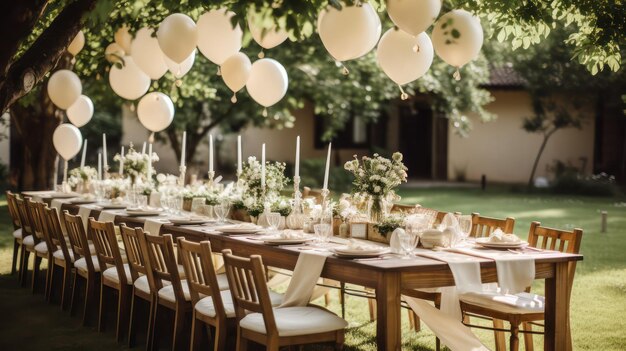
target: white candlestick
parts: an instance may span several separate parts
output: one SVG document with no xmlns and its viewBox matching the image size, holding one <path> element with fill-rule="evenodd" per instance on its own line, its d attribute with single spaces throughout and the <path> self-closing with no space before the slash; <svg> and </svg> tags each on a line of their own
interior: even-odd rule
<svg viewBox="0 0 626 351">
<path fill-rule="evenodd" d="M 265 166 L 266 160 L 266 147 L 265 143 L 263 144 L 262 145 L 262 162 L 261 160 L 262 165 L 261 180 L 261 184 L 262 188 L 265 188 L 265 182 L 266 164 Z"/>
<path fill-rule="evenodd" d="M 238 175 L 241 174 L 242 170 L 242 152 L 241 135 L 238 135 L 237 146 L 237 173 Z"/>
<path fill-rule="evenodd" d="M 324 190 L 327 190 L 328 188 L 329 166 L 330 167 L 331 147 L 332 143 L 329 143 L 328 151 L 327 155 L 325 171 L 323 187 Z"/>
<path fill-rule="evenodd" d="M 209 172 L 213 172 L 214 170 L 214 153 L 213 138 L 211 133 L 209 136 Z"/>
<path fill-rule="evenodd" d="M 181 167 L 185 167 L 186 149 L 186 131 L 184 131 L 182 140 L 181 157 L 181 161 L 180 159 L 181 165 Z"/>
<path fill-rule="evenodd" d="M 152 177 L 152 143 L 150 143 L 148 148 L 148 152 L 149 158 L 147 175 L 148 181 L 150 181 Z"/>
<path fill-rule="evenodd" d="M 98 153 L 98 180 L 102 180 L 102 153 Z"/>
<path fill-rule="evenodd" d="M 145 155 L 146 151 L 146 142 L 143 142 L 142 149 L 142 155 Z"/>
<path fill-rule="evenodd" d="M 82 152 L 81 163 L 81 168 L 82 170 L 85 166 L 86 153 L 87 147 L 87 138 L 86 140 L 85 138 Z"/>
<path fill-rule="evenodd" d="M 297 136 L 296 149 L 295 168 L 294 176 L 297 177 L 299 177 L 300 156 L 300 136 Z"/>
<path fill-rule="evenodd" d="M 121 155 L 119 163 L 119 175 L 123 175 L 124 157 L 124 146 L 122 146 L 121 149 Z"/>
<path fill-rule="evenodd" d="M 103 135 L 102 154 L 103 166 L 105 170 L 108 168 L 107 157 L 107 150 L 106 139 L 106 135 L 104 132 Z"/>
</svg>

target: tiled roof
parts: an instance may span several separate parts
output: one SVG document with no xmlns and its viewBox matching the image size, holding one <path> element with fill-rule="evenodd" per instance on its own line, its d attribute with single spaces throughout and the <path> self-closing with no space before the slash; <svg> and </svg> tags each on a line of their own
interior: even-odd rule
<svg viewBox="0 0 626 351">
<path fill-rule="evenodd" d="M 517 73 L 510 64 L 506 64 L 498 67 L 490 67 L 490 77 L 489 82 L 485 84 L 485 87 L 498 88 L 523 88 L 527 86 L 526 80 Z"/>
</svg>

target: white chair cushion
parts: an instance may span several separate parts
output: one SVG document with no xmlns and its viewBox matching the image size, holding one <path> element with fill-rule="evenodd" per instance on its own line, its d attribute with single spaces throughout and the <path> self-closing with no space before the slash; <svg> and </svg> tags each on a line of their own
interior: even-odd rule
<svg viewBox="0 0 626 351">
<path fill-rule="evenodd" d="M 348 324 L 345 320 L 337 316 L 331 312 L 317 307 L 288 307 L 284 308 L 274 308 L 274 314 L 279 336 L 288 336 L 307 335 L 327 332 L 339 330 L 346 328 Z M 240 327 L 266 335 L 264 320 L 262 314 L 258 313 L 253 313 L 244 317 L 240 322 Z"/>
<path fill-rule="evenodd" d="M 43 254 L 47 254 L 48 252 L 48 248 L 46 243 L 42 241 L 36 245 L 35 246 L 35 251 L 36 251 Z"/>
<path fill-rule="evenodd" d="M 75 261 L 74 264 L 75 267 L 83 271 L 87 271 L 87 266 L 86 261 L 84 257 L 81 257 L 81 258 Z M 99 262 L 98 261 L 97 256 L 93 255 L 92 257 L 91 255 L 91 260 L 92 260 L 95 272 L 100 272 Z"/>
<path fill-rule="evenodd" d="M 216 313 L 212 297 L 207 296 L 203 298 L 196 303 L 195 308 L 196 312 L 210 317 L 215 317 Z M 225 312 L 227 318 L 231 318 L 235 317 L 235 309 L 234 304 L 232 300 L 232 293 L 228 290 L 221 290 L 220 293 L 224 307 Z M 279 306 L 282 302 L 285 295 L 270 291 L 270 298 L 272 302 L 272 306 Z"/>
<path fill-rule="evenodd" d="M 119 283 L 119 278 L 118 271 L 116 267 L 110 267 L 103 272 L 103 277 L 107 279 L 116 283 Z M 128 264 L 124 264 L 124 270 L 126 277 L 127 284 L 133 284 L 129 266 Z"/>
<path fill-rule="evenodd" d="M 58 259 L 65 260 L 65 258 L 61 249 L 59 249 L 53 253 L 53 257 Z M 73 251 L 69 250 L 68 252 L 71 260 L 73 262 L 74 260 Z"/>
<path fill-rule="evenodd" d="M 161 298 L 171 302 L 176 302 L 176 298 L 174 292 L 174 288 L 171 284 L 171 283 L 159 290 L 158 293 L 159 298 Z M 181 282 L 184 297 L 186 301 L 190 301 L 191 300 L 187 281 L 183 279 Z"/>
<path fill-rule="evenodd" d="M 22 228 L 18 228 L 20 229 L 16 229 L 12 234 L 15 239 L 21 239 L 22 237 Z"/>
<path fill-rule="evenodd" d="M 460 301 L 477 306 L 513 314 L 544 313 L 545 297 L 535 294 L 522 292 L 514 295 L 510 294 L 501 294 L 497 292 L 482 292 L 480 293 L 466 293 L 459 296 Z"/>
<path fill-rule="evenodd" d="M 150 288 L 148 280 L 146 275 L 143 275 L 138 278 L 134 283 L 134 287 L 137 289 L 146 293 L 150 293 Z M 171 285 L 171 282 L 163 280 L 163 285 L 166 286 Z"/>
<path fill-rule="evenodd" d="M 23 245 L 31 247 L 34 246 L 34 239 L 32 235 L 29 235 L 24 238 L 23 239 Z"/>
</svg>

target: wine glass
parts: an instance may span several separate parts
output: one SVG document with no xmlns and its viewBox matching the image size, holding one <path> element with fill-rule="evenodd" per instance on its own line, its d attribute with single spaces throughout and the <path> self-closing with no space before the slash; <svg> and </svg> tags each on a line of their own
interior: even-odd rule
<svg viewBox="0 0 626 351">
<path fill-rule="evenodd" d="M 171 208 L 171 196 L 168 194 L 164 193 L 161 197 L 161 206 L 166 213 L 170 213 L 169 212 Z"/>
<path fill-rule="evenodd" d="M 327 243 L 330 239 L 329 233 L 331 233 L 331 226 L 327 223 L 320 223 L 313 226 L 316 238 L 316 241 L 320 243 Z"/>
<path fill-rule="evenodd" d="M 417 245 L 419 241 L 419 235 L 412 230 L 402 232 L 399 236 L 401 246 L 405 254 L 403 257 L 405 259 L 409 259 L 413 251 Z"/>
<path fill-rule="evenodd" d="M 270 232 L 276 232 L 280 223 L 282 217 L 280 213 L 276 212 L 271 212 L 266 214 L 266 219 L 269 226 L 269 228 L 268 228 Z"/>
<path fill-rule="evenodd" d="M 225 220 L 229 212 L 230 208 L 230 204 L 228 201 L 224 201 L 214 206 L 214 211 L 216 215 L 218 218 L 218 223 L 221 224 L 226 222 Z M 278 223 L 276 225 L 276 229 L 280 223 L 280 216 L 278 219 Z M 268 217 L 268 223 L 271 227 L 271 225 L 269 221 L 269 215 Z"/>
<path fill-rule="evenodd" d="M 94 192 L 96 197 L 96 201 L 98 202 L 102 202 L 103 201 L 104 191 L 104 187 L 101 181 L 95 181 L 94 184 Z"/>
</svg>

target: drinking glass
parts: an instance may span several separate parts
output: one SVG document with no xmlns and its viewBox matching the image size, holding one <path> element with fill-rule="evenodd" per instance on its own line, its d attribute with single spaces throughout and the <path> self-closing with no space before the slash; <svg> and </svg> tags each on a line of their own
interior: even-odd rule
<svg viewBox="0 0 626 351">
<path fill-rule="evenodd" d="M 171 209 L 171 196 L 167 194 L 163 193 L 161 197 L 161 206 L 166 213 L 169 213 Z"/>
<path fill-rule="evenodd" d="M 146 195 L 137 195 L 136 197 L 137 207 L 142 209 L 147 208 L 148 202 L 148 196 Z"/>
<path fill-rule="evenodd" d="M 100 203 L 103 199 L 104 193 L 104 187 L 101 181 L 95 181 L 94 184 L 94 192 L 96 197 L 96 201 Z"/>
<path fill-rule="evenodd" d="M 182 214 L 183 202 L 184 200 L 182 196 L 180 195 L 176 195 L 172 197 L 173 204 L 172 202 L 172 208 L 175 214 L 181 215 Z"/>
<path fill-rule="evenodd" d="M 214 211 L 218 219 L 218 223 L 222 224 L 226 222 L 225 220 L 229 212 L 230 208 L 230 204 L 228 201 L 224 201 L 214 206 Z M 278 227 L 280 223 L 280 215 L 279 213 L 278 222 L 275 227 L 278 228 Z M 268 216 L 268 224 L 273 225 L 269 221 L 270 221 L 270 217 Z M 272 220 L 274 219 L 273 217 Z"/>
<path fill-rule="evenodd" d="M 280 213 L 275 212 L 271 212 L 266 214 L 266 219 L 268 223 L 270 232 L 274 232 L 277 231 L 279 225 L 282 217 Z"/>
<path fill-rule="evenodd" d="M 313 226 L 316 238 L 316 241 L 320 243 L 328 243 L 330 239 L 330 235 L 328 235 L 332 233 L 331 228 L 331 226 L 327 223 L 319 223 L 321 224 L 316 224 Z"/>
<path fill-rule="evenodd" d="M 406 231 L 399 235 L 400 242 L 401 246 L 405 253 L 403 258 L 407 259 L 411 257 L 411 254 L 417 245 L 419 241 L 419 235 L 411 230 L 412 231 Z"/>
<path fill-rule="evenodd" d="M 191 212 L 198 214 L 202 214 L 204 209 L 204 207 L 203 207 L 206 203 L 206 199 L 202 197 L 196 197 L 192 199 Z"/>
</svg>

